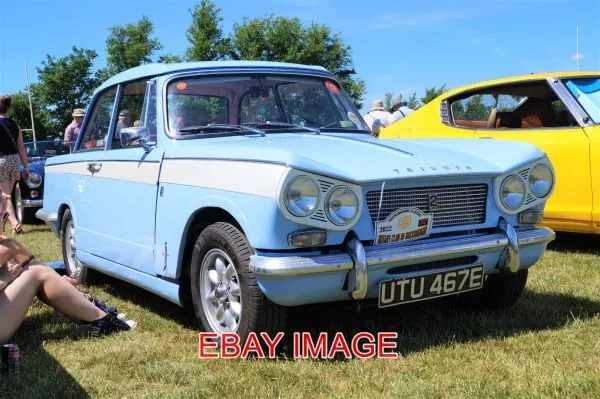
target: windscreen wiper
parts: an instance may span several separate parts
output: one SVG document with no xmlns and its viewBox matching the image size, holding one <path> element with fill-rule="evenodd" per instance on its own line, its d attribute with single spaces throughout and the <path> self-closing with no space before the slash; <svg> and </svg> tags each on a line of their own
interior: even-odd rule
<svg viewBox="0 0 600 399">
<path fill-rule="evenodd" d="M 205 125 L 200 125 L 181 128 L 177 130 L 180 133 L 213 133 L 234 132 L 232 133 L 250 132 L 260 134 L 261 136 L 265 136 L 265 131 L 256 127 L 239 125 L 227 124 L 209 124 Z"/>
<path fill-rule="evenodd" d="M 259 121 L 255 121 L 253 122 L 248 122 L 241 124 L 244 126 L 251 126 L 256 128 L 265 129 L 273 128 L 278 129 L 292 128 L 296 129 L 300 129 L 312 132 L 316 134 L 320 133 L 319 129 L 317 128 L 310 127 L 292 123 L 273 121 L 267 121 L 263 122 Z"/>
</svg>

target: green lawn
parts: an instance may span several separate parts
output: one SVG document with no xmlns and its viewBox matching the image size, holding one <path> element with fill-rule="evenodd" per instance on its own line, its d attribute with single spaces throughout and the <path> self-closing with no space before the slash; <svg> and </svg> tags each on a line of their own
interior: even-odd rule
<svg viewBox="0 0 600 399">
<path fill-rule="evenodd" d="M 341 329 L 349 335 L 359 331 L 398 331 L 401 356 L 398 360 L 298 361 L 283 358 L 279 360 L 198 360 L 198 338 L 194 320 L 178 307 L 129 285 L 107 277 L 97 276 L 96 283 L 86 288 L 138 321 L 140 325 L 136 331 L 100 339 L 87 338 L 84 330 L 61 322 L 47 306 L 37 303 L 15 337 L 22 350 L 23 366 L 21 375 L 0 375 L 0 397 L 275 397 L 517 397 L 600 397 L 600 249 L 600 238 L 562 234 L 552 248 L 532 270 L 526 292 L 517 305 L 510 310 L 486 313 L 457 310 L 453 301 L 443 301 L 357 315 L 339 306 L 309 307 L 293 311 L 290 330 L 336 331 Z M 58 241 L 41 226 L 34 226 L 21 236 L 22 241 L 42 260 L 60 260 Z"/>
</svg>

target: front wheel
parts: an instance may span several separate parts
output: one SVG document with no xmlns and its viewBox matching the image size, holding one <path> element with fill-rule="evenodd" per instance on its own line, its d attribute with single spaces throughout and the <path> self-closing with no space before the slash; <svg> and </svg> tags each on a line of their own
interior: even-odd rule
<svg viewBox="0 0 600 399">
<path fill-rule="evenodd" d="M 191 262 L 190 278 L 192 297 L 196 315 L 205 331 L 215 332 L 220 335 L 225 332 L 233 332 L 238 334 L 243 343 L 251 332 L 261 332 L 274 333 L 285 327 L 285 308 L 272 303 L 262 294 L 254 274 L 249 268 L 250 257 L 252 251 L 244 234 L 234 226 L 228 223 L 220 222 L 211 225 L 204 229 L 197 239 L 192 253 Z"/>
<path fill-rule="evenodd" d="M 520 270 L 516 273 L 509 273 L 503 272 L 495 274 L 491 274 L 487 277 L 482 290 L 478 292 L 470 292 L 463 294 L 458 297 L 461 304 L 468 307 L 472 307 L 476 309 L 500 309 L 507 308 L 515 304 L 524 291 L 528 276 L 528 270 Z"/>
<path fill-rule="evenodd" d="M 76 252 L 77 247 L 76 243 L 75 226 L 70 209 L 67 209 L 64 213 L 62 218 L 60 234 L 62 251 L 65 268 L 68 276 L 74 279 L 80 284 L 86 282 L 88 269 L 78 260 Z"/>
<path fill-rule="evenodd" d="M 15 185 L 13 198 L 14 198 L 13 202 L 14 204 L 16 216 L 19 223 L 24 224 L 31 224 L 35 221 L 33 209 L 24 207 L 20 186 L 18 181 Z"/>
</svg>

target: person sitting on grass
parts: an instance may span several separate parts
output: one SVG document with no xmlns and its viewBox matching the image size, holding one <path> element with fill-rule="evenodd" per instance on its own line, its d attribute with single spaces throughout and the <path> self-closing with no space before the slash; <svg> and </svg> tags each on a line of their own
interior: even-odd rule
<svg viewBox="0 0 600 399">
<path fill-rule="evenodd" d="M 0 344 L 5 344 L 16 331 L 25 318 L 28 310 L 36 296 L 42 301 L 67 317 L 90 325 L 91 336 L 107 335 L 118 332 L 131 330 L 136 327 L 137 323 L 131 320 L 125 321 L 120 319 L 114 310 L 110 310 L 93 298 L 88 298 L 75 287 L 76 282 L 67 276 L 61 276 L 53 269 L 41 262 L 36 260 L 22 244 L 13 239 L 0 235 Z"/>
</svg>

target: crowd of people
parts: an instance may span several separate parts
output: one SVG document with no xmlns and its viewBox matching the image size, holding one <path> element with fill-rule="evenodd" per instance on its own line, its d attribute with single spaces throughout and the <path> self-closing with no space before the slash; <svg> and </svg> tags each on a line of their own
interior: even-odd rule
<svg viewBox="0 0 600 399">
<path fill-rule="evenodd" d="M 133 320 L 126 320 L 126 315 L 118 314 L 115 308 L 108 307 L 102 302 L 80 291 L 76 286 L 76 281 L 66 276 L 61 276 L 53 269 L 36 259 L 19 241 L 4 235 L 5 220 L 9 220 L 13 226 L 12 233 L 16 235 L 22 233 L 22 228 L 16 217 L 11 196 L 14 185 L 21 177 L 20 163 L 24 164 L 23 177 L 27 180 L 28 160 L 23 141 L 23 135 L 17 123 L 6 115 L 11 106 L 12 100 L 10 96 L 0 96 L 0 187 L 2 203 L 0 210 L 1 219 L 0 234 L 0 345 L 7 343 L 23 321 L 35 297 L 52 307 L 66 317 L 76 322 L 89 325 L 92 336 L 100 336 L 133 329 L 137 325 Z M 72 147 L 77 139 L 85 113 L 82 109 L 74 109 L 73 114 L 73 121 L 65 130 L 65 143 Z"/>
</svg>

